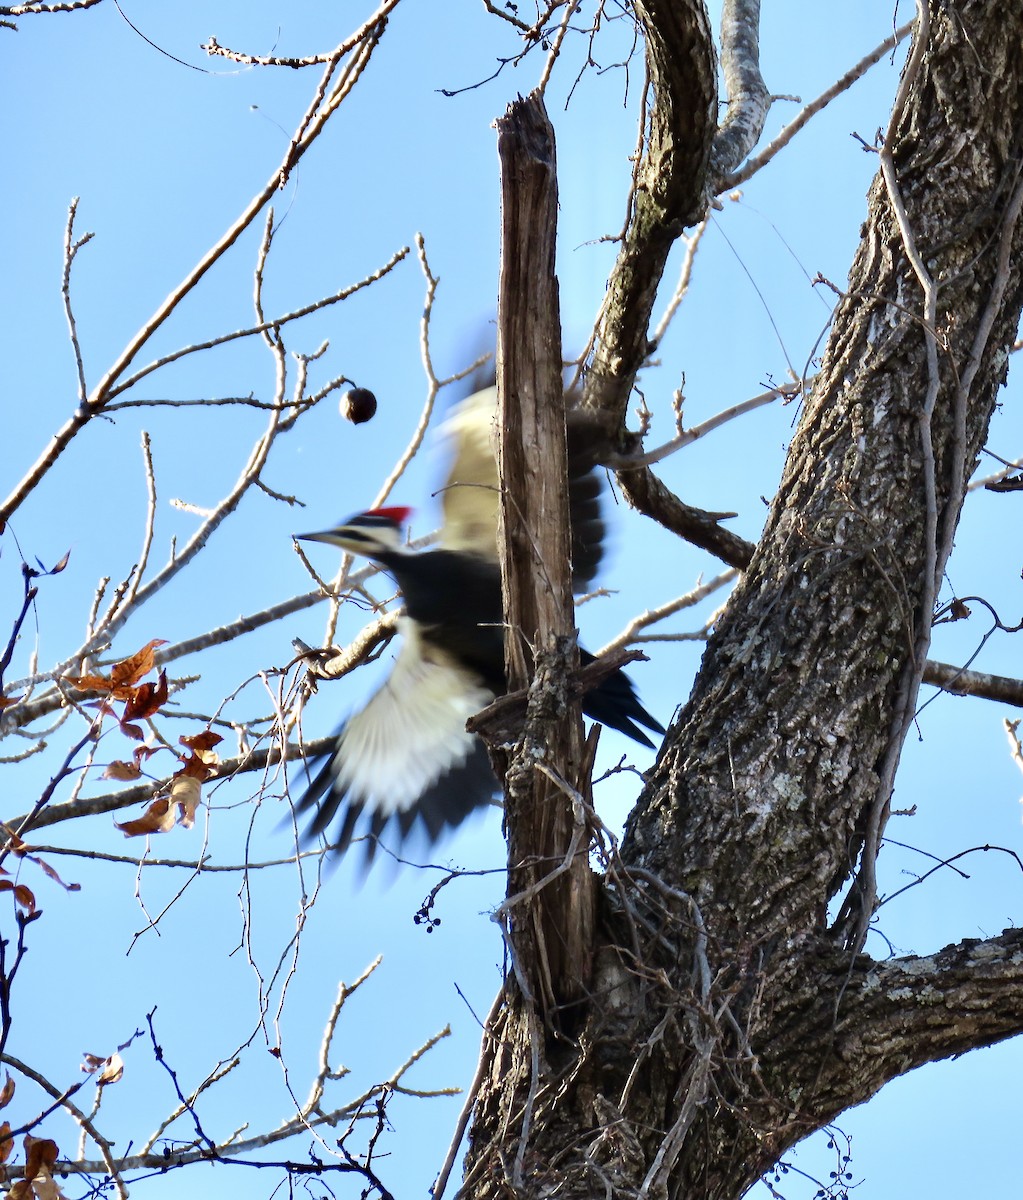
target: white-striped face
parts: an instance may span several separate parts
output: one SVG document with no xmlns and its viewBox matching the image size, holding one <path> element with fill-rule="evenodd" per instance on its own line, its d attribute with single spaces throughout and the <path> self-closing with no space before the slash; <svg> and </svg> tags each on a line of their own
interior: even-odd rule
<svg viewBox="0 0 1023 1200">
<path fill-rule="evenodd" d="M 294 535 L 298 540 L 319 542 L 335 546 L 346 551 L 372 558 L 383 552 L 402 552 L 405 548 L 403 527 L 412 510 L 404 507 L 389 507 L 357 514 L 333 529 L 323 531 Z"/>
</svg>

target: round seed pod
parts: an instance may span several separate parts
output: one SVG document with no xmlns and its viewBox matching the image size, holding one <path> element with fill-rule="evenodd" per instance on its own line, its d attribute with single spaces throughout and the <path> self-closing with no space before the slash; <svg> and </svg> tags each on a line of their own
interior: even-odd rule
<svg viewBox="0 0 1023 1200">
<path fill-rule="evenodd" d="M 373 392 L 367 389 L 358 387 L 350 390 L 342 395 L 340 403 L 341 415 L 347 420 L 356 425 L 367 422 L 373 418 L 377 409 L 377 400 Z"/>
</svg>

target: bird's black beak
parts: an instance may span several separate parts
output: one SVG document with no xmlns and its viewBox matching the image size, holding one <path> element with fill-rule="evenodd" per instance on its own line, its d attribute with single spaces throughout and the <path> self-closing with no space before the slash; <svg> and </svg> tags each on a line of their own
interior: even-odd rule
<svg viewBox="0 0 1023 1200">
<path fill-rule="evenodd" d="M 341 544 L 341 539 L 338 530 L 325 530 L 327 531 L 312 532 L 292 535 L 294 540 L 312 541 L 324 543 L 337 546 Z"/>
</svg>

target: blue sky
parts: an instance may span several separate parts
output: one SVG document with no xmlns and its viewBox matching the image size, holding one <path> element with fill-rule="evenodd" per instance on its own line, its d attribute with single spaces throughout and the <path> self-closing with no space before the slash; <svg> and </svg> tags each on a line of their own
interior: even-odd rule
<svg viewBox="0 0 1023 1200">
<path fill-rule="evenodd" d="M 492 812 L 434 851 L 435 860 L 491 872 L 446 887 L 437 904 L 443 924 L 429 935 L 411 919 L 439 872 L 377 872 L 363 887 L 348 863 L 327 876 L 303 927 L 301 960 L 275 1022 L 282 985 L 273 982 L 262 1025 L 259 994 L 293 933 L 302 889 L 294 867 L 215 875 L 46 856 L 81 892 L 69 894 L 23 867 L 43 909 L 13 1000 L 16 1031 L 9 1050 L 63 1086 L 76 1081 L 82 1051 L 105 1055 L 153 1017 L 169 1061 L 191 1087 L 253 1034 L 252 1047 L 200 1109 L 211 1135 L 273 1127 L 306 1091 L 338 980 L 352 980 L 381 952 L 384 964 L 346 1006 L 333 1055 L 353 1072 L 333 1088 L 341 1100 L 386 1075 L 429 1036 L 450 1024 L 452 1032 L 411 1074 L 411 1087 L 466 1086 L 501 967 L 500 935 L 488 915 L 500 898 L 500 819 Z M 77 231 L 96 234 L 75 263 L 72 292 L 88 382 L 95 383 L 134 333 L 276 168 L 320 73 L 242 68 L 198 51 L 206 37 L 257 54 L 307 54 L 332 48 L 370 12 L 369 5 L 148 2 L 121 5 L 158 53 L 106 2 L 83 14 L 26 19 L 0 39 L 3 128 L 7 159 L 0 324 L 4 344 L 3 493 L 14 484 L 76 404 L 76 375 L 59 291 L 67 204 L 78 195 Z M 411 0 L 399 7 L 365 77 L 274 203 L 279 227 L 264 284 L 264 310 L 280 314 L 361 279 L 422 233 L 438 286 L 430 342 L 439 375 L 465 367 L 486 340 L 495 305 L 499 217 L 494 118 L 537 81 L 542 61 L 533 57 L 466 92 L 519 47 L 513 31 L 474 2 L 443 7 Z M 690 293 L 641 386 L 654 415 L 653 444 L 672 436 L 671 395 L 685 373 L 686 424 L 695 424 L 804 367 L 827 323 L 831 294 L 809 283 L 818 272 L 843 285 L 876 163 L 854 138 L 885 125 L 900 59 L 882 62 L 716 214 L 702 242 Z M 288 329 L 289 351 L 329 349 L 309 370 L 313 388 L 342 373 L 379 396 L 377 419 L 358 428 L 342 423 L 330 398 L 277 444 L 265 482 L 304 507 L 250 493 L 201 557 L 120 632 L 110 656 L 122 658 L 153 637 L 177 642 L 311 588 L 289 537 L 365 507 L 408 440 L 427 392 L 418 348 L 425 284 L 413 251 L 383 282 Z M 198 508 L 214 505 L 236 477 L 265 418 L 249 409 L 130 408 L 90 425 L 11 522 L 0 563 L 5 613 L 14 614 L 22 594 L 18 549 L 50 566 L 71 548 L 68 570 L 45 581 L 7 679 L 27 677 L 33 650 L 45 671 L 79 646 L 98 579 L 121 579 L 139 556 L 147 500 L 139 437 L 150 432 L 157 483 L 154 563 L 195 532 Z M 1010 1087 L 1022 1064 L 1016 1043 L 915 1072 L 839 1122 L 853 1140 L 852 1173 L 871 1197 L 994 1193 L 1013 1175 Z M 567 352 L 581 345 L 598 308 L 624 206 L 642 69 L 615 67 L 630 42 L 625 20 L 610 27 L 565 109 L 565 99 L 585 56 L 585 38 L 570 38 L 547 100 L 558 136 L 562 307 Z M 1008 755 L 1001 705 L 943 697 L 926 709 L 905 753 L 894 802 L 917 815 L 893 819 L 888 835 L 919 849 L 885 851 L 881 890 L 891 894 L 937 857 L 991 844 L 1020 850 L 1019 774 Z M 704 439 L 663 465 L 662 476 L 690 504 L 739 512 L 731 527 L 756 538 L 792 432 L 795 410 L 774 405 Z M 808 101 L 891 32 L 890 5 L 834 2 L 820 7 L 783 2 L 764 11 L 763 70 L 772 92 Z M 1012 924 L 1023 879 L 1009 855 L 979 852 L 962 863 L 968 880 L 946 870 L 882 908 L 880 926 L 896 952 L 926 952 Z M 610 550 L 603 582 L 613 594 L 579 611 L 584 643 L 597 648 L 638 612 L 671 599 L 720 567 L 609 500 Z M 228 694 L 227 720 L 271 712 L 294 637 L 322 641 L 325 605 L 175 664 L 171 674 L 200 676 L 179 699 L 185 712 L 208 713 Z M 233 864 L 287 854 L 274 782 L 257 809 L 249 778 L 215 789 L 195 828 L 152 840 L 152 856 Z M 192 294 L 139 360 L 250 324 L 258 222 Z M 997 551 L 1016 496 L 971 496 L 948 577 L 958 594 L 985 594 L 1011 623 L 1019 603 L 1019 561 Z M 274 359 L 251 338 L 177 363 L 138 386 L 132 398 L 271 397 Z M 381 1175 L 398 1196 L 427 1195 L 461 1101 L 395 1099 Z M 127 1050 L 125 1079 L 106 1091 L 97 1122 L 122 1148 L 150 1134 L 175 1101 L 144 1037 Z M 656 642 L 633 674 L 649 709 L 665 720 L 685 697 L 700 655 L 697 641 Z M 134 1194 L 210 1197 L 271 1195 L 271 1174 L 219 1167 L 149 1182 Z M 76 716 L 50 736 L 50 751 L 6 769 L 7 814 L 25 811 L 84 724 Z M 417 506 L 414 534 L 431 530 L 444 459 L 427 445 L 392 497 Z M 371 689 L 373 669 L 317 693 L 304 716 L 306 737 L 327 733 Z M 100 817 L 44 831 L 52 845 L 118 854 L 143 852 Z M 937 631 L 933 656 L 962 662 L 987 630 L 981 616 Z M 636 791 L 628 775 L 597 790 L 600 812 L 620 823 Z M 1007 458 L 1021 452 L 1010 384 L 991 442 Z M 1015 644 L 996 635 L 980 653 L 978 668 L 1018 676 Z M 791 1161 L 824 1178 L 834 1165 L 819 1141 Z M 721 598 L 667 624 L 673 633 L 697 630 Z M 367 617 L 352 604 L 342 611 L 338 640 L 353 637 Z M 777 1187 L 790 1200 L 814 1195 L 816 1186 L 789 1174 Z M 627 751 L 641 769 L 649 759 L 605 734 L 607 764 Z M 794 100 L 776 102 L 769 136 L 799 111 Z M 49 1133 L 71 1154 L 76 1133 L 55 1118 Z M 43 1106 L 19 1084 L 17 1122 Z M 98 748 L 100 763 L 125 751 L 114 732 Z M 327 573 L 335 562 L 325 549 L 314 560 Z M 90 777 L 84 796 L 109 788 Z"/>
</svg>

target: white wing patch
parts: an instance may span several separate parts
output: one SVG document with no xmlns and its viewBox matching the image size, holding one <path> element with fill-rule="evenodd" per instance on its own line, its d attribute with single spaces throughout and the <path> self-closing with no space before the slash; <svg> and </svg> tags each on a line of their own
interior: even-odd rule
<svg viewBox="0 0 1023 1200">
<path fill-rule="evenodd" d="M 350 802 L 386 817 L 412 809 L 425 791 L 444 774 L 465 763 L 476 744 L 476 737 L 465 730 L 466 720 L 495 699 L 493 692 L 479 683 L 478 677 L 435 647 L 423 641 L 415 624 L 403 618 L 399 623 L 404 639 L 392 673 L 361 711 L 351 717 L 342 732 L 331 765 L 336 790 L 346 792 Z"/>
<path fill-rule="evenodd" d="M 493 560 L 497 554 L 497 525 L 499 502 L 496 455 L 497 388 L 489 387 L 470 395 L 454 407 L 440 429 L 440 434 L 454 449 L 454 458 L 442 495 L 444 518 L 441 534 L 441 543 L 444 549 L 476 553 Z"/>
</svg>

